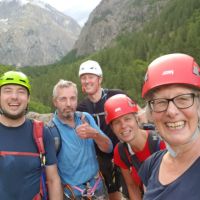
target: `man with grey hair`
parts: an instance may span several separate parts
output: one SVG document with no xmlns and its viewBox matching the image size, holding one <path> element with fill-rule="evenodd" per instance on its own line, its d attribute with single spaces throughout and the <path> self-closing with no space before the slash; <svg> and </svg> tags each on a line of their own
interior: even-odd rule
<svg viewBox="0 0 200 200">
<path fill-rule="evenodd" d="M 74 199 L 78 200 L 87 198 L 100 200 L 104 199 L 107 200 L 108 196 L 104 182 L 99 172 L 99 168 L 98 163 L 96 156 L 95 143 L 101 151 L 106 152 L 111 152 L 113 148 L 112 143 L 108 137 L 104 134 L 96 124 L 92 116 L 85 112 L 76 112 L 78 95 L 77 88 L 76 84 L 70 81 L 65 80 L 61 80 L 54 86 L 53 93 L 53 103 L 56 109 L 53 119 L 53 121 L 60 133 L 62 144 L 58 154 L 58 167 L 61 180 L 64 186 L 64 193 L 65 199 Z"/>
</svg>

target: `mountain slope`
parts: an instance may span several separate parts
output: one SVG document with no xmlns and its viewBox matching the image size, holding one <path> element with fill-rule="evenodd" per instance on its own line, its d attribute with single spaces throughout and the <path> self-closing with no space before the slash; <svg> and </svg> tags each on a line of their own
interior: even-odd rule
<svg viewBox="0 0 200 200">
<path fill-rule="evenodd" d="M 5 0 L 0 2 L 0 60 L 1 64 L 13 65 L 18 66 L 25 66 L 29 65 L 33 66 L 40 65 L 45 65 L 49 64 L 54 63 L 59 60 L 69 52 L 72 48 L 79 35 L 80 31 L 80 26 L 71 18 L 59 12 L 47 4 L 43 4 L 39 1 L 35 1 L 27 0 L 25 4 L 18 0 Z"/>
<path fill-rule="evenodd" d="M 127 34 L 123 34 L 119 37 L 117 39 L 112 47 L 107 48 L 83 58 L 84 57 L 75 58 L 72 53 L 60 62 L 54 65 L 36 68 L 32 67 L 23 68 L 22 70 L 31 77 L 32 89 L 32 97 L 45 105 L 51 106 L 52 87 L 60 79 L 66 79 L 77 83 L 79 91 L 79 99 L 81 100 L 84 94 L 81 91 L 80 81 L 78 75 L 78 70 L 82 61 L 89 59 L 93 59 L 99 62 L 103 70 L 103 86 L 107 88 L 120 88 L 126 92 L 141 105 L 143 102 L 141 98 L 141 87 L 146 69 L 148 65 L 154 58 L 167 53 L 180 52 L 189 54 L 195 57 L 198 63 L 200 64 L 200 49 L 198 45 L 200 42 L 200 1 L 192 0 L 170 0 L 166 5 L 154 19 L 149 21 L 141 31 L 135 32 L 131 32 Z M 35 111 L 41 110 L 41 108 Z"/>
<path fill-rule="evenodd" d="M 97 51 L 109 46 L 112 40 L 116 38 L 120 34 L 124 32 L 132 32 L 141 30 L 145 23 L 149 21 L 157 15 L 159 15 L 162 9 L 167 3 L 170 0 L 108 0 L 102 0 L 102 1 L 91 14 L 87 22 L 83 28 L 81 32 L 78 40 L 75 44 L 74 49 L 76 49 L 78 56 L 83 55 L 89 54 L 95 51 Z"/>
</svg>

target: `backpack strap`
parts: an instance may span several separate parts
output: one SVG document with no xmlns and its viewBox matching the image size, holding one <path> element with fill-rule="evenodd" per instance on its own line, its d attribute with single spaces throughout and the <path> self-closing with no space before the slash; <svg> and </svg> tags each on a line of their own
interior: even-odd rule
<svg viewBox="0 0 200 200">
<path fill-rule="evenodd" d="M 120 157 L 125 164 L 130 168 L 132 166 L 138 171 L 142 163 L 140 161 L 134 153 L 129 150 L 127 143 L 123 142 L 119 142 L 118 145 L 118 149 Z"/>
<path fill-rule="evenodd" d="M 119 150 L 120 157 L 128 167 L 132 166 L 138 171 L 142 163 L 137 157 L 131 149 L 129 148 L 127 143 L 124 143 L 120 142 L 118 146 Z M 155 152 L 160 150 L 160 140 L 156 132 L 157 131 L 149 131 L 149 134 L 147 140 L 149 148 L 151 154 L 155 153 Z M 130 160 L 127 158 L 130 157 Z"/>
<path fill-rule="evenodd" d="M 33 136 L 37 146 L 38 150 L 41 155 L 44 155 L 45 153 L 44 145 L 43 140 L 43 127 L 44 125 L 42 121 L 40 121 L 34 120 L 33 123 Z"/>
<path fill-rule="evenodd" d="M 160 140 L 156 132 L 157 131 L 150 130 L 149 133 L 148 137 L 147 141 L 148 139 L 148 143 L 149 149 L 151 154 L 155 153 L 155 152 L 160 150 Z"/>
<path fill-rule="evenodd" d="M 33 120 L 33 136 L 39 152 L 40 156 L 42 171 L 40 179 L 40 189 L 39 193 L 35 196 L 33 200 L 35 200 L 39 199 L 40 196 L 42 196 L 44 200 L 47 200 L 47 191 L 46 180 L 46 176 L 44 167 L 46 162 L 45 151 L 43 140 L 43 131 L 44 123 L 41 121 Z"/>
<path fill-rule="evenodd" d="M 61 144 L 62 145 L 60 133 L 56 125 L 52 119 L 48 122 L 47 126 L 49 129 L 52 136 L 53 136 L 55 148 L 56 150 L 56 151 L 57 156 L 61 148 Z"/>
</svg>

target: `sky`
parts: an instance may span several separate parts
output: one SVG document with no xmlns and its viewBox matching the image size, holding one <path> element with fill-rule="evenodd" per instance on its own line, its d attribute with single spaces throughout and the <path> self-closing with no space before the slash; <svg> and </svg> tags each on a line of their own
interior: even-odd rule
<svg viewBox="0 0 200 200">
<path fill-rule="evenodd" d="M 102 0 L 40 0 L 49 4 L 53 7 L 71 17 L 77 21 L 82 27 L 87 20 L 89 16 L 89 15 L 92 11 L 101 1 Z"/>
</svg>

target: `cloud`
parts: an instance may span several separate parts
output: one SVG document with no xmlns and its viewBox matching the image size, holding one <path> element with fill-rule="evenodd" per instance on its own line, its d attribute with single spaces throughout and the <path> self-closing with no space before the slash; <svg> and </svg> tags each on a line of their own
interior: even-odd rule
<svg viewBox="0 0 200 200">
<path fill-rule="evenodd" d="M 62 12 L 76 20 L 82 27 L 86 21 L 87 20 L 89 15 L 92 11 L 101 1 L 102 0 L 17 0 L 19 1 L 23 4 L 25 4 L 29 2 L 34 2 L 42 5 L 41 1 L 49 4 L 56 9 L 61 12 Z M 0 0 L 0 2 L 3 1 L 13 1 L 11 0 Z"/>
<path fill-rule="evenodd" d="M 42 0 L 45 2 L 56 8 L 58 10 L 73 18 L 82 26 L 83 26 L 86 21 L 87 20 L 89 15 L 92 11 L 101 1 L 102 0 Z"/>
</svg>

